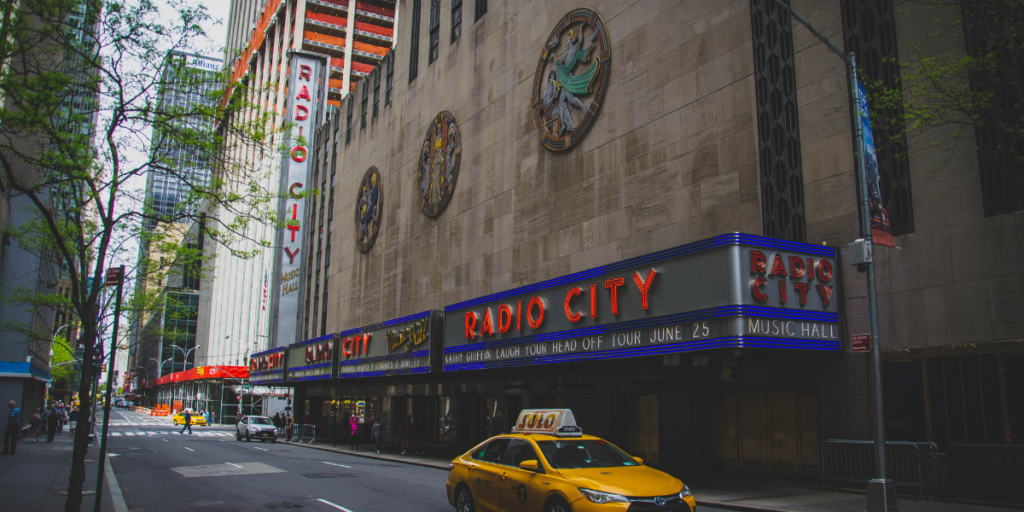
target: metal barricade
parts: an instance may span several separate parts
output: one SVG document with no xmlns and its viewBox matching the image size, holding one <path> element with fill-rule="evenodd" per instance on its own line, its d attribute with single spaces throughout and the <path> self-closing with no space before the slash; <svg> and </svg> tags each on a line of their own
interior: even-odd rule
<svg viewBox="0 0 1024 512">
<path fill-rule="evenodd" d="M 920 497 L 935 498 L 940 487 L 939 458 L 937 444 L 929 442 L 890 441 L 886 443 L 886 457 L 888 476 L 898 486 L 916 488 Z M 822 486 L 826 489 L 837 489 L 843 484 L 857 483 L 864 484 L 875 477 L 875 458 L 874 443 L 870 441 L 828 439 L 819 442 L 819 462 Z"/>
<path fill-rule="evenodd" d="M 305 443 L 310 445 L 314 443 L 316 434 L 315 426 L 310 424 L 293 424 L 293 437 L 289 440 L 292 442 L 301 444 Z"/>
</svg>

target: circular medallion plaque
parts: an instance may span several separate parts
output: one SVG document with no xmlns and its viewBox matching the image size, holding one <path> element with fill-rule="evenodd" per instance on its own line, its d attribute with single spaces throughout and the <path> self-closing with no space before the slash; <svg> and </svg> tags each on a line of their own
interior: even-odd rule
<svg viewBox="0 0 1024 512">
<path fill-rule="evenodd" d="M 611 53 L 610 43 L 604 22 L 596 12 L 587 8 L 580 8 L 567 13 L 556 25 L 541 52 L 533 89 L 532 107 L 535 129 L 544 146 L 553 151 L 566 150 L 580 141 L 593 124 L 603 100 L 608 84 Z"/>
<path fill-rule="evenodd" d="M 447 111 L 442 111 L 435 117 L 427 131 L 422 147 L 417 177 L 418 192 L 420 196 L 423 213 L 429 217 L 435 217 L 441 214 L 449 203 L 454 192 L 459 173 L 461 157 L 461 133 L 455 116 Z"/>
<path fill-rule="evenodd" d="M 382 197 L 380 175 L 377 168 L 371 166 L 365 173 L 358 191 L 355 214 L 356 239 L 359 250 L 364 253 L 369 251 L 372 247 L 378 234 L 381 220 L 383 198 Z"/>
</svg>

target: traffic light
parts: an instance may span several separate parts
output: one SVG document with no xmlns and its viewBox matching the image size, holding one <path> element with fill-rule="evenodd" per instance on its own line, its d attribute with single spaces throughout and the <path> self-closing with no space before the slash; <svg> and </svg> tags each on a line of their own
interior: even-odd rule
<svg viewBox="0 0 1024 512">
<path fill-rule="evenodd" d="M 101 369 L 102 367 L 101 372 L 103 373 L 107 372 L 107 364 L 105 363 L 103 363 Z"/>
</svg>

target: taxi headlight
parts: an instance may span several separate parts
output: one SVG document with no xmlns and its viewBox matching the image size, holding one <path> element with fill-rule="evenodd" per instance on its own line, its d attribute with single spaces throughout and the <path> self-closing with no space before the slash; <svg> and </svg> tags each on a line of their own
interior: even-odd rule
<svg viewBox="0 0 1024 512">
<path fill-rule="evenodd" d="M 692 494 L 690 490 L 687 485 L 684 484 L 684 485 L 679 495 L 681 499 L 686 498 L 684 497 L 692 496 Z"/>
<path fill-rule="evenodd" d="M 583 488 L 578 488 L 579 492 L 590 501 L 597 504 L 601 504 L 615 502 L 630 502 L 625 496 L 614 494 L 601 492 Z"/>
</svg>

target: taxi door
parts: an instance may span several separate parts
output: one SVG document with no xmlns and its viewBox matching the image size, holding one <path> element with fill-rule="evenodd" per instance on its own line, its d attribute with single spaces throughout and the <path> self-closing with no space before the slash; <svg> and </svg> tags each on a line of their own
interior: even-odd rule
<svg viewBox="0 0 1024 512">
<path fill-rule="evenodd" d="M 501 480 L 501 475 L 506 469 L 501 463 L 510 441 L 508 438 L 497 438 L 487 443 L 473 452 L 471 463 L 467 464 L 467 482 L 471 489 L 476 507 L 482 512 L 499 512 L 497 491 Z"/>
<path fill-rule="evenodd" d="M 505 463 L 498 486 L 498 503 L 500 512 L 535 512 L 541 510 L 546 494 L 551 486 L 543 484 L 547 479 L 547 475 L 541 473 L 543 466 L 537 453 L 530 442 L 522 439 L 513 439 L 508 448 L 504 457 Z M 519 468 L 519 464 L 527 460 L 534 460 L 541 464 L 537 472 L 526 470 Z"/>
</svg>

